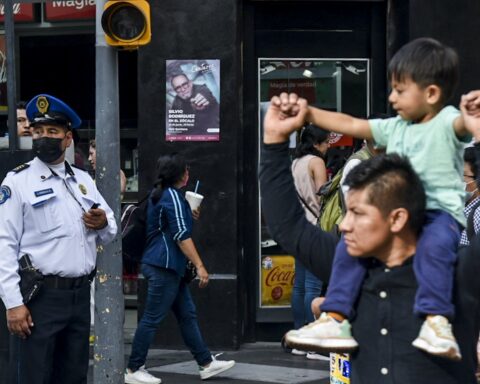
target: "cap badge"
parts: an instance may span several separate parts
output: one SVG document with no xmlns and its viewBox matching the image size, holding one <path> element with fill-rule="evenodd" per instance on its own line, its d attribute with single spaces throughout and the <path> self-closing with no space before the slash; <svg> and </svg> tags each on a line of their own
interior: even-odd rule
<svg viewBox="0 0 480 384">
<path fill-rule="evenodd" d="M 38 110 L 41 114 L 45 114 L 47 112 L 49 107 L 49 103 L 46 97 L 45 96 L 41 96 L 37 98 L 36 106 Z"/>
<path fill-rule="evenodd" d="M 85 186 L 83 184 L 79 184 L 79 188 L 82 194 L 85 195 L 87 194 L 87 190 Z"/>
</svg>

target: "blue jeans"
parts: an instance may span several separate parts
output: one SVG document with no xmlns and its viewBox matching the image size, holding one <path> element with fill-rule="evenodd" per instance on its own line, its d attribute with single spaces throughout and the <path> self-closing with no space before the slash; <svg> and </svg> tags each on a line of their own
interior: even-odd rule
<svg viewBox="0 0 480 384">
<path fill-rule="evenodd" d="M 208 365 L 212 360 L 211 354 L 202 337 L 198 324 L 195 306 L 187 284 L 183 282 L 181 277 L 175 271 L 146 264 L 142 264 L 142 273 L 148 281 L 147 299 L 145 309 L 136 331 L 128 364 L 128 368 L 135 372 L 145 363 L 149 347 L 161 322 L 171 309 L 176 317 L 184 341 L 199 366 Z"/>
<path fill-rule="evenodd" d="M 320 296 L 322 288 L 322 282 L 306 268 L 304 266 L 301 262 L 295 259 L 295 275 L 294 284 L 292 292 L 292 309 L 294 321 L 294 328 L 297 329 L 314 320 L 313 314 L 311 310 L 311 303 L 313 299 Z"/>
</svg>

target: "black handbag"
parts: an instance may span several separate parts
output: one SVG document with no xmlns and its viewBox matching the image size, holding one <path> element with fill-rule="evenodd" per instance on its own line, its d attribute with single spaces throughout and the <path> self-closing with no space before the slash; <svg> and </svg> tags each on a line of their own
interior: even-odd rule
<svg viewBox="0 0 480 384">
<path fill-rule="evenodd" d="M 196 278 L 197 274 L 197 271 L 195 266 L 189 259 L 186 264 L 186 266 L 185 273 L 183 277 L 183 281 L 188 284 L 189 283 Z"/>
</svg>

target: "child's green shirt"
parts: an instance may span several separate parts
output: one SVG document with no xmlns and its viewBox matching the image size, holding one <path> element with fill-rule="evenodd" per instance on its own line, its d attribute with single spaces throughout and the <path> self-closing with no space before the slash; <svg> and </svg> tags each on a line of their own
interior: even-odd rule
<svg viewBox="0 0 480 384">
<path fill-rule="evenodd" d="M 463 179 L 463 161 L 464 143 L 470 140 L 469 136 L 460 139 L 456 136 L 453 125 L 454 120 L 459 116 L 460 112 L 454 106 L 446 106 L 434 118 L 425 123 L 417 124 L 404 120 L 399 116 L 393 118 L 369 120 L 369 122 L 376 145 L 386 148 L 386 153 L 397 153 L 408 158 L 422 181 L 426 192 L 428 210 L 438 209 L 448 212 L 462 225 L 466 226 L 466 220 L 463 212 L 464 208 L 465 194 Z"/>
</svg>

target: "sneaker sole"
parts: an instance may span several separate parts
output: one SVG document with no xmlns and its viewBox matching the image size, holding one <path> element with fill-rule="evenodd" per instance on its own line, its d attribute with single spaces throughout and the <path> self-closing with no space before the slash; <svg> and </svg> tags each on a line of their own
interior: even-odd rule
<svg viewBox="0 0 480 384">
<path fill-rule="evenodd" d="M 307 353 L 306 358 L 310 360 L 325 361 L 330 361 L 330 357 L 325 356 L 321 354 L 316 353 L 316 354 Z"/>
<path fill-rule="evenodd" d="M 288 347 L 297 349 L 302 350 L 314 352 L 327 352 L 348 353 L 353 351 L 358 348 L 358 344 L 355 340 L 335 339 L 320 339 L 308 338 L 286 337 L 285 342 Z"/>
<path fill-rule="evenodd" d="M 125 384 L 144 384 L 147 382 L 141 382 L 137 380 L 131 379 L 129 379 L 125 378 L 124 381 Z M 161 379 L 158 380 L 160 381 L 151 382 L 150 384 L 161 384 Z"/>
<path fill-rule="evenodd" d="M 417 337 L 412 343 L 413 346 L 423 351 L 433 355 L 445 358 L 456 361 L 461 361 L 461 356 L 457 350 L 453 347 L 451 347 L 447 350 L 443 350 L 435 347 L 431 345 L 423 339 Z"/>
<path fill-rule="evenodd" d="M 231 364 L 227 365 L 220 369 L 214 372 L 208 373 L 204 375 L 203 376 L 200 372 L 200 376 L 201 380 L 205 380 L 221 373 L 226 371 L 227 370 L 232 368 L 235 364 L 234 360 Z"/>
<path fill-rule="evenodd" d="M 292 349 L 291 354 L 295 356 L 303 356 L 307 355 L 307 352 L 305 351 L 298 350 L 296 349 Z"/>
</svg>

